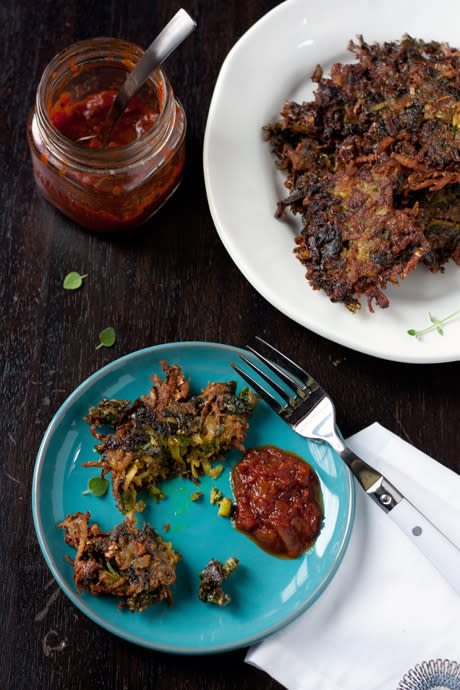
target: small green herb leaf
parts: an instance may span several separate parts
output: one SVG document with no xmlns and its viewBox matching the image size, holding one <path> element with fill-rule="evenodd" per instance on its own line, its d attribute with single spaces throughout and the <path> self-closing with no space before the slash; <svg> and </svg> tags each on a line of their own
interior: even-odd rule
<svg viewBox="0 0 460 690">
<path fill-rule="evenodd" d="M 108 489 L 109 483 L 107 479 L 97 476 L 91 478 L 88 483 L 88 490 L 84 491 L 83 494 L 91 493 L 95 496 L 104 496 Z"/>
<path fill-rule="evenodd" d="M 446 322 L 460 314 L 460 310 L 458 310 L 453 313 L 442 319 L 438 319 L 433 316 L 429 311 L 428 315 L 432 325 L 420 330 L 411 329 L 406 332 L 411 336 L 415 336 L 417 339 L 429 332 L 435 330 L 441 335 L 444 335 L 444 330 L 440 327 Z"/>
<path fill-rule="evenodd" d="M 87 274 L 80 275 L 78 272 L 71 272 L 66 275 L 64 279 L 63 284 L 64 289 L 71 290 L 75 290 L 81 287 L 84 278 L 85 278 L 89 275 Z"/>
<path fill-rule="evenodd" d="M 100 332 L 99 337 L 100 343 L 96 346 L 96 350 L 102 347 L 111 347 L 115 343 L 116 337 L 115 330 L 111 327 L 109 327 Z"/>
</svg>

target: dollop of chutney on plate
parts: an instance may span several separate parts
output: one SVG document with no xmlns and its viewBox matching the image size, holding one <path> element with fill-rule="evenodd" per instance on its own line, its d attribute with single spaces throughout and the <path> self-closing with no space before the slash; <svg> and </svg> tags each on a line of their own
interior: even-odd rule
<svg viewBox="0 0 460 690">
<path fill-rule="evenodd" d="M 250 537 L 264 550 L 273 555 L 293 559 L 302 555 L 314 542 L 320 531 L 323 519 L 322 499 L 318 476 L 311 466 L 301 458 L 293 453 L 282 450 L 274 446 L 264 446 L 250 449 L 234 467 L 232 473 L 232 482 L 236 503 L 234 522 L 236 528 Z"/>
</svg>

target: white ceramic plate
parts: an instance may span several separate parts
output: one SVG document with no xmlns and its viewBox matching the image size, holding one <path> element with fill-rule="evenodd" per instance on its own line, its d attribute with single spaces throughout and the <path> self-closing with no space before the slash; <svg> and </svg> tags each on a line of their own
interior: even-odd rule
<svg viewBox="0 0 460 690">
<path fill-rule="evenodd" d="M 390 308 L 369 313 L 365 304 L 358 313 L 352 314 L 341 304 L 332 304 L 323 292 L 313 290 L 304 277 L 305 270 L 293 254 L 294 238 L 300 228 L 299 218 L 275 219 L 276 202 L 287 195 L 282 176 L 275 168 L 270 145 L 263 140 L 262 126 L 277 119 L 284 100 L 311 100 L 313 92 L 310 76 L 318 63 L 327 71 L 334 62 L 352 62 L 354 57 L 346 50 L 349 40 L 361 33 L 368 42 L 398 40 L 405 33 L 427 40 L 445 41 L 460 47 L 460 14 L 458 0 L 405 0 L 330 0 L 321 4 L 306 0 L 287 0 L 259 20 L 236 44 L 226 58 L 217 81 L 209 112 L 204 144 L 204 175 L 211 214 L 222 241 L 238 267 L 254 287 L 275 307 L 298 323 L 327 338 L 350 348 L 383 358 L 402 362 L 427 363 L 460 360 L 460 316 L 446 324 L 443 337 L 434 331 L 419 339 L 409 336 L 406 331 L 411 328 L 420 329 L 430 324 L 429 312 L 439 320 L 460 308 L 460 269 L 450 260 L 444 274 L 433 274 L 421 265 L 398 287 L 392 286 L 386 292 L 390 300 Z"/>
</svg>

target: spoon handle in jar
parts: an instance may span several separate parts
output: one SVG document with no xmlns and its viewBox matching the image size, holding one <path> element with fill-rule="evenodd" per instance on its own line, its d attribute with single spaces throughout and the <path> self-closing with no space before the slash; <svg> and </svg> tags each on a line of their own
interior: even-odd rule
<svg viewBox="0 0 460 690">
<path fill-rule="evenodd" d="M 184 9 L 180 9 L 157 36 L 124 81 L 98 135 L 103 147 L 107 144 L 114 125 L 130 101 L 140 88 L 154 69 L 165 60 L 196 27 L 196 23 Z"/>
</svg>

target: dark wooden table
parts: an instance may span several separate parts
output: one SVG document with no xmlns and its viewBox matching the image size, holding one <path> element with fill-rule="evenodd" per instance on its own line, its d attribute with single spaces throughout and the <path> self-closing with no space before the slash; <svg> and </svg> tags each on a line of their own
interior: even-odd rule
<svg viewBox="0 0 460 690">
<path fill-rule="evenodd" d="M 34 460 L 43 434 L 56 410 L 77 385 L 102 366 L 127 353 L 163 342 L 198 340 L 244 346 L 257 332 L 308 365 L 336 400 L 339 425 L 346 436 L 376 420 L 456 471 L 460 471 L 459 440 L 459 364 L 409 365 L 380 360 L 348 350 L 309 331 L 280 314 L 256 292 L 233 263 L 217 236 L 207 205 L 202 168 L 202 143 L 208 108 L 220 65 L 235 41 L 276 2 L 272 0 L 184 0 L 184 7 L 198 20 L 198 30 L 168 61 L 167 71 L 188 115 L 188 157 L 184 180 L 178 192 L 142 230 L 125 236 L 101 236 L 84 230 L 59 213 L 41 198 L 34 184 L 25 132 L 40 73 L 55 53 L 77 40 L 98 35 L 123 37 L 144 46 L 178 7 L 174 3 L 151 0 L 40 0 L 7 0 L 0 6 L 2 67 L 0 72 L 2 183 L 0 190 L 0 292 L 1 469 L 0 488 L 2 516 L 0 537 L 1 629 L 0 687 L 4 690 L 86 689 L 123 690 L 142 688 L 232 689 L 281 688 L 276 682 L 244 663 L 245 649 L 210 657 L 171 656 L 137 647 L 110 634 L 85 617 L 56 586 L 39 549 L 32 520 L 31 491 Z M 62 289 L 63 276 L 74 270 L 91 275 L 80 292 L 68 292 Z M 116 328 L 117 339 L 114 347 L 95 350 L 99 332 L 108 324 Z"/>
</svg>

